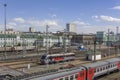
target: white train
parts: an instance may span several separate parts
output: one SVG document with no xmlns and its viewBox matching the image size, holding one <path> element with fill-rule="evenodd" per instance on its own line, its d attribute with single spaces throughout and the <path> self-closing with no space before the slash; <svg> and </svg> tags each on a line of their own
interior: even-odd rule
<svg viewBox="0 0 120 80">
<path fill-rule="evenodd" d="M 75 58 L 75 53 L 62 53 L 58 54 L 50 54 L 46 55 L 46 54 L 41 55 L 41 56 L 40 60 L 41 64 L 49 64 L 58 62 L 65 61 L 74 60 Z"/>
<path fill-rule="evenodd" d="M 36 80 L 96 80 L 97 77 L 102 75 L 107 74 L 116 70 L 120 70 L 120 58 L 112 58 L 114 59 L 110 59 L 103 61 L 97 62 L 84 65 L 81 65 L 78 67 L 67 70 L 60 72 L 62 71 L 58 72 L 60 71 L 56 72 L 54 72 L 47 74 L 49 73 L 41 75 L 38 77 L 33 79 Z"/>
</svg>

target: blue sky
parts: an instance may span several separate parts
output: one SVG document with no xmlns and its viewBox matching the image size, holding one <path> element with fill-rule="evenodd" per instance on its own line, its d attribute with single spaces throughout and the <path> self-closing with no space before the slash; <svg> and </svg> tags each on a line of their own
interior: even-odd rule
<svg viewBox="0 0 120 80">
<path fill-rule="evenodd" d="M 115 31 L 116 27 L 120 25 L 120 0 L 5 0 L 0 0 L 0 25 L 1 29 L 0 30 L 3 30 L 4 18 L 4 8 L 2 4 L 3 4 L 6 2 L 8 6 L 7 7 L 7 28 L 12 28 L 17 31 L 28 31 L 29 26 L 30 27 L 34 27 L 36 31 L 45 31 L 45 25 L 47 25 L 47 23 L 50 27 L 49 31 L 56 31 L 65 29 L 66 23 L 70 22 L 73 23 L 77 24 L 77 32 L 80 33 L 92 33 L 98 31 L 107 31 L 108 27 L 111 30 Z"/>
</svg>

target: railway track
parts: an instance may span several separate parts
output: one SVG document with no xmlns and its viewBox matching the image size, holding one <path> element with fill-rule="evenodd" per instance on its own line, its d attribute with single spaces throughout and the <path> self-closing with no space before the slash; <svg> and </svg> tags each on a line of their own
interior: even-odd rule
<svg viewBox="0 0 120 80">
<path fill-rule="evenodd" d="M 28 63 L 35 62 L 33 61 L 19 61 L 15 62 L 3 63 L 1 64 L 0 62 L 0 66 L 5 66 L 16 65 Z"/>
<path fill-rule="evenodd" d="M 35 62 L 38 62 L 36 61 L 40 59 L 39 58 L 40 54 L 39 57 L 36 53 L 36 56 L 30 56 L 18 58 L 9 59 L 0 61 L 0 63 L 1 67 L 4 62 L 4 65 L 2 66 L 7 66 L 13 69 L 20 71 L 22 71 L 22 69 L 25 69 L 27 71 L 24 73 L 29 74 L 39 73 L 41 71 L 47 70 L 51 70 L 55 69 L 53 68 L 58 69 L 63 66 L 63 67 L 67 65 L 68 64 L 72 64 L 76 66 L 80 66 L 80 64 L 81 64 L 85 63 L 83 64 L 88 63 L 92 61 L 84 61 L 83 57 L 84 58 L 83 56 L 82 59 L 77 58 L 75 61 L 60 63 L 58 63 L 54 65 L 49 65 L 48 67 L 40 65 L 39 65 Z M 31 66 L 32 67 L 28 70 L 27 68 L 27 64 L 30 64 Z M 103 59 L 108 59 L 116 56 L 112 56 L 110 57 L 106 57 Z"/>
</svg>

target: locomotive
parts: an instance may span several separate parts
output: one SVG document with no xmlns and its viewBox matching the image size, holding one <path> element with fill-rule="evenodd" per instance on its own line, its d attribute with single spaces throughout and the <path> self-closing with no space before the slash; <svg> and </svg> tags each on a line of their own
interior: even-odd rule
<svg viewBox="0 0 120 80">
<path fill-rule="evenodd" d="M 75 58 L 75 53 L 62 53 L 58 54 L 42 54 L 40 60 L 41 64 L 50 64 L 58 62 L 67 61 L 76 59 Z"/>
<path fill-rule="evenodd" d="M 80 65 L 79 67 L 72 68 L 68 70 L 65 70 L 61 72 L 57 71 L 59 72 L 54 72 L 53 74 L 53 72 L 50 74 L 46 74 L 40 76 L 40 77 L 33 79 L 36 80 L 94 80 L 99 76 L 106 74 L 107 74 L 116 70 L 120 70 L 120 58 L 112 58 L 114 59 L 110 59 L 103 61 L 96 62 L 87 64 Z"/>
</svg>

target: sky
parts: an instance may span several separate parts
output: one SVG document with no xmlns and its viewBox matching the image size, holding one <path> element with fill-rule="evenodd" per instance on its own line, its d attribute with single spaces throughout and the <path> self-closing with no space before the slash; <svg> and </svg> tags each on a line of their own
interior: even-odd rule
<svg viewBox="0 0 120 80">
<path fill-rule="evenodd" d="M 4 11 L 5 7 L 2 5 L 6 3 L 7 5 L 6 10 L 6 14 L 7 28 L 12 28 L 16 31 L 28 31 L 29 29 L 29 27 L 31 27 L 35 28 L 36 31 L 39 31 L 44 32 L 45 30 L 46 25 L 48 25 L 50 26 L 49 31 L 53 32 L 58 31 L 63 31 L 66 27 L 66 23 L 75 23 L 77 26 L 77 33 L 94 33 L 97 31 L 106 31 L 107 33 L 108 28 L 112 31 L 116 32 L 116 27 L 119 26 L 120 26 L 120 0 L 0 0 L 0 30 L 4 30 Z"/>
</svg>

